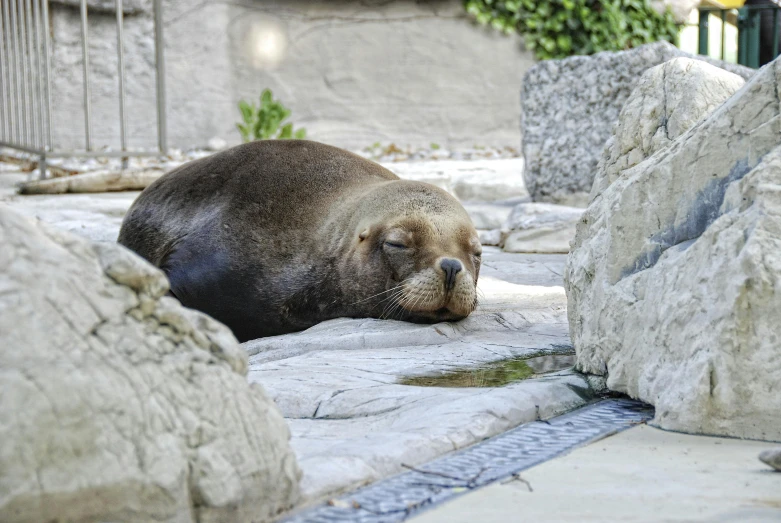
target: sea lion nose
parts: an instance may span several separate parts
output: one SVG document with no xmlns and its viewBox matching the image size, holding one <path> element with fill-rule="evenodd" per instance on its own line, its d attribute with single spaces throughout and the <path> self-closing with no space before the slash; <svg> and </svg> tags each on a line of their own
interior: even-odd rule
<svg viewBox="0 0 781 523">
<path fill-rule="evenodd" d="M 440 267 L 445 275 L 445 286 L 447 290 L 451 290 L 455 285 L 457 275 L 463 268 L 461 262 L 455 259 L 449 258 L 443 258 L 440 263 Z"/>
</svg>

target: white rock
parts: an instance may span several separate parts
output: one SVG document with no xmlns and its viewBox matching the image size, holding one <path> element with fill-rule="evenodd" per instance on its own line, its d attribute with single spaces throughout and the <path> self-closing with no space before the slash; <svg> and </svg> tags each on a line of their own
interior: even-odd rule
<svg viewBox="0 0 781 523">
<path fill-rule="evenodd" d="M 686 23 L 692 10 L 700 4 L 700 0 L 651 0 L 650 3 L 651 7 L 660 13 L 664 13 L 668 9 L 670 10 L 677 23 L 681 24 Z"/>
<path fill-rule="evenodd" d="M 0 207 L 0 290 L 0 521 L 268 521 L 297 501 L 299 470 L 289 444 L 289 432 L 279 412 L 259 385 L 247 385 L 247 358 L 228 329 L 203 314 L 183 308 L 174 299 L 164 297 L 169 285 L 162 273 L 122 247 L 91 242 L 59 230 L 37 225 L 4 206 Z"/>
<path fill-rule="evenodd" d="M 401 178 L 422 181 L 440 186 L 464 202 L 492 202 L 528 198 L 529 194 L 525 187 L 523 179 L 524 160 L 519 158 L 492 160 L 474 160 L 468 161 L 450 160 L 419 162 L 391 162 L 382 164 Z"/>
<path fill-rule="evenodd" d="M 514 208 L 520 202 L 513 200 L 498 202 L 469 202 L 462 204 L 469 215 L 476 229 L 501 229 L 505 224 L 509 218 Z"/>
<path fill-rule="evenodd" d="M 739 76 L 699 60 L 684 58 L 675 58 L 645 72 L 622 109 L 612 136 L 607 142 L 600 161 L 591 191 L 590 200 L 600 193 L 618 177 L 622 171 L 634 166 L 657 151 L 666 147 L 713 111 L 745 84 L 745 80 Z"/>
<path fill-rule="evenodd" d="M 484 246 L 500 246 L 502 237 L 502 229 L 492 229 L 488 230 L 484 229 L 479 229 L 477 230 L 480 243 Z"/>
<path fill-rule="evenodd" d="M 781 471 L 781 448 L 776 448 L 763 451 L 759 456 L 760 460 L 778 471 Z"/>
<path fill-rule="evenodd" d="M 538 203 L 523 203 L 516 206 L 505 223 L 503 229 L 502 247 L 505 252 L 556 253 L 569 253 L 570 242 L 575 236 L 575 227 L 583 213 L 583 209 L 552 204 Z"/>
<path fill-rule="evenodd" d="M 777 393 L 781 364 L 778 347 L 781 342 L 781 119 L 778 96 L 781 79 L 781 61 L 776 61 L 760 70 L 738 93 L 666 148 L 621 173 L 620 177 L 594 198 L 579 224 L 565 276 L 568 297 L 570 330 L 581 370 L 607 376 L 607 386 L 656 405 L 655 423 L 663 428 L 690 432 L 781 441 L 781 394 Z"/>
<path fill-rule="evenodd" d="M 213 151 L 220 151 L 226 149 L 228 145 L 227 141 L 219 137 L 212 137 L 208 142 L 207 146 L 208 150 Z"/>
</svg>

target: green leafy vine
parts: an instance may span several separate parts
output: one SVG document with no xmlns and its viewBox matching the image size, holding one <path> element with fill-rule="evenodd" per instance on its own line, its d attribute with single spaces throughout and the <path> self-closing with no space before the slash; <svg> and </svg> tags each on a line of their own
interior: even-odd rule
<svg viewBox="0 0 781 523">
<path fill-rule="evenodd" d="M 651 7 L 647 0 L 465 0 L 464 4 L 467 11 L 477 22 L 508 34 L 518 32 L 524 36 L 527 48 L 533 50 L 538 59 L 555 59 L 575 55 L 587 55 L 602 51 L 613 51 L 629 49 L 643 44 L 661 40 L 675 42 L 680 29 L 669 9 L 662 15 Z"/>
</svg>

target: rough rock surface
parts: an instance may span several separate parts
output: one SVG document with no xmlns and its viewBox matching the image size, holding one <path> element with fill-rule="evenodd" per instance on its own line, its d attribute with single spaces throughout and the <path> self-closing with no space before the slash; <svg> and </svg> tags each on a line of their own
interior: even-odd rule
<svg viewBox="0 0 781 523">
<path fill-rule="evenodd" d="M 326 322 L 300 333 L 252 341 L 244 344 L 250 355 L 249 380 L 261 382 L 290 423 L 293 445 L 303 470 L 302 489 L 305 499 L 315 499 L 402 471 L 401 463 L 414 466 L 540 417 L 544 419 L 584 404 L 592 394 L 584 378 L 566 371 L 495 388 L 449 388 L 400 385 L 400 378 L 434 374 L 537 353 L 571 354 L 566 323 L 565 297 L 561 283 L 564 255 L 518 255 L 485 248 L 479 284 L 482 298 L 479 308 L 463 322 L 426 325 L 367 319 L 342 319 Z"/>
<path fill-rule="evenodd" d="M 552 204 L 538 203 L 522 203 L 515 207 L 504 226 L 502 237 L 502 248 L 506 252 L 549 253 L 569 253 L 570 243 L 575 237 L 575 228 L 583 213 L 583 209 Z"/>
<path fill-rule="evenodd" d="M 723 103 L 746 83 L 743 78 L 702 61 L 685 58 L 676 58 L 649 69 L 642 76 L 638 84 L 621 110 L 620 115 L 612 136 L 608 140 L 599 163 L 596 176 L 591 191 L 591 199 L 604 190 L 625 170 L 639 163 L 657 151 L 666 147 Z"/>
<path fill-rule="evenodd" d="M 656 405 L 655 424 L 671 430 L 781 441 L 781 394 L 777 394 L 780 371 L 779 345 L 781 338 L 781 251 L 781 112 L 778 93 L 781 86 L 781 61 L 776 61 L 759 71 L 745 86 L 704 120 L 667 147 L 623 173 L 592 201 L 578 227 L 565 278 L 568 297 L 570 330 L 578 356 L 578 367 L 586 372 L 607 376 L 607 386 Z"/>
<path fill-rule="evenodd" d="M 162 273 L 120 246 L 91 242 L 58 229 L 37 225 L 5 206 L 0 207 L 0 290 L 0 442 L 0 521 L 267 521 L 296 501 L 300 473 L 288 440 L 290 434 L 279 412 L 259 385 L 247 384 L 247 357 L 228 329 L 206 316 L 182 307 L 174 299 L 163 296 L 169 287 Z"/>
<path fill-rule="evenodd" d="M 666 42 L 658 42 L 622 52 L 607 52 L 558 60 L 542 61 L 529 70 L 524 77 L 521 96 L 522 114 L 523 153 L 526 163 L 524 174 L 526 185 L 533 200 L 585 207 L 595 174 L 599 157 L 623 106 L 645 70 L 679 56 L 702 59 L 745 78 L 750 77 L 754 71 L 747 68 L 702 57 L 691 56 Z"/>
<path fill-rule="evenodd" d="M 776 448 L 763 451 L 759 456 L 759 459 L 763 462 L 772 467 L 777 471 L 781 471 L 781 448 Z"/>
</svg>

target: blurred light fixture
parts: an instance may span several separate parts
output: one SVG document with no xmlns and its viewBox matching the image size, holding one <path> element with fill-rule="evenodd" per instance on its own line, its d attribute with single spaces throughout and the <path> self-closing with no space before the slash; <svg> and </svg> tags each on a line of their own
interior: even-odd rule
<svg viewBox="0 0 781 523">
<path fill-rule="evenodd" d="M 253 22 L 251 28 L 249 41 L 250 51 L 255 67 L 260 68 L 270 68 L 279 64 L 283 60 L 287 45 L 287 38 L 284 31 L 279 24 L 268 20 Z"/>
</svg>

